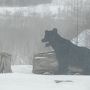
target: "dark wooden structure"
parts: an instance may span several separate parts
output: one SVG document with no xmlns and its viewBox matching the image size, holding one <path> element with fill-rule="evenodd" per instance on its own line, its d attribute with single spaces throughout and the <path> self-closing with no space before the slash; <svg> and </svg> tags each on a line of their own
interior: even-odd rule
<svg viewBox="0 0 90 90">
<path fill-rule="evenodd" d="M 11 55 L 5 52 L 1 52 L 0 55 L 0 73 L 11 73 L 12 72 L 11 67 Z"/>
</svg>

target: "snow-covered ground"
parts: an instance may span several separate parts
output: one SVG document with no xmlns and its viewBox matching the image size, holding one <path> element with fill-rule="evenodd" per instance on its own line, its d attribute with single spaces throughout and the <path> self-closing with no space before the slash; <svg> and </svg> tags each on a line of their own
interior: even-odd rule
<svg viewBox="0 0 90 90">
<path fill-rule="evenodd" d="M 54 15 L 58 14 L 59 5 L 58 7 L 58 5 L 44 4 L 46 5 L 41 4 L 41 5 L 32 6 L 26 7 L 0 7 L 0 15 L 8 15 L 6 14 L 10 15 L 14 15 L 15 13 L 19 14 L 18 13 L 24 16 L 31 16 L 36 13 L 37 14 L 41 15 L 39 16 L 44 16 L 45 13 L 45 15 L 49 14 Z M 61 8 L 62 10 L 62 7 Z M 64 8 L 63 7 L 63 9 L 64 9 Z"/>
<path fill-rule="evenodd" d="M 0 90 L 90 90 L 90 76 L 74 75 L 40 75 L 32 74 L 32 66 L 26 65 L 15 65 L 17 66 L 12 66 L 13 73 L 9 74 L 10 73 L 6 74 L 0 74 Z"/>
<path fill-rule="evenodd" d="M 39 5 L 34 6 L 22 7 L 0 7 L 0 15 L 2 16 L 6 15 L 4 16 L 10 15 L 11 16 L 16 15 L 27 16 L 31 16 L 35 15 L 43 17 L 48 15 L 51 16 L 56 16 L 57 17 L 59 13 L 60 10 L 60 13 L 65 12 L 68 10 L 69 11 L 71 11 L 71 6 L 66 6 L 62 4 L 63 5 L 55 4 L 41 4 Z"/>
</svg>

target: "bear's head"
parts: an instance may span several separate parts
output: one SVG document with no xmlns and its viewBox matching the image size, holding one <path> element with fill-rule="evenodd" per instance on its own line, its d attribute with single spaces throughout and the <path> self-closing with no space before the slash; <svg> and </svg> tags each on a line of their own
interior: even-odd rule
<svg viewBox="0 0 90 90">
<path fill-rule="evenodd" d="M 54 42 L 57 34 L 57 29 L 55 28 L 51 31 L 46 30 L 45 32 L 44 39 L 43 37 L 42 42 L 47 42 L 46 45 L 46 47 L 50 46 L 52 42 L 53 43 Z"/>
</svg>

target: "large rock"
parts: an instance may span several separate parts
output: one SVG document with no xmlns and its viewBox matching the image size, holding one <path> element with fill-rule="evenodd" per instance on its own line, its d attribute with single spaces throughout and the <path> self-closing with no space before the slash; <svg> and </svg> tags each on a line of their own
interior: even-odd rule
<svg viewBox="0 0 90 90">
<path fill-rule="evenodd" d="M 0 73 L 11 73 L 12 72 L 11 67 L 11 55 L 7 53 L 3 52 L 1 53 L 0 54 Z"/>
<path fill-rule="evenodd" d="M 40 53 L 34 56 L 33 63 L 33 73 L 38 74 L 57 74 L 58 68 L 58 63 L 57 62 L 55 53 L 53 51 L 51 52 Z"/>
<path fill-rule="evenodd" d="M 58 63 L 56 59 L 56 55 L 54 51 L 52 52 L 48 52 L 40 53 L 34 56 L 33 61 L 33 73 L 38 74 L 42 74 L 46 75 L 51 74 L 59 74 L 58 67 Z M 69 66 L 68 69 L 68 70 L 65 74 L 69 75 L 82 74 L 83 70 L 82 72 L 82 68 L 77 67 L 73 66 Z"/>
</svg>

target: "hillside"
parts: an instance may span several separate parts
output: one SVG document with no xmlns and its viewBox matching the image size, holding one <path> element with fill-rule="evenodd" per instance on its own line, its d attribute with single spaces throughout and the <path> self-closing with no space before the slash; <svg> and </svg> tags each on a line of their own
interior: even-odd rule
<svg viewBox="0 0 90 90">
<path fill-rule="evenodd" d="M 52 0 L 0 0 L 0 6 L 28 6 L 33 5 L 42 4 L 45 3 L 43 4 L 47 3 L 51 3 Z"/>
</svg>

